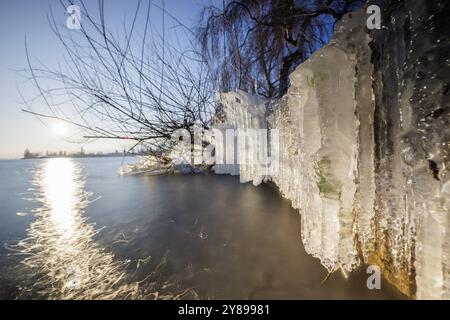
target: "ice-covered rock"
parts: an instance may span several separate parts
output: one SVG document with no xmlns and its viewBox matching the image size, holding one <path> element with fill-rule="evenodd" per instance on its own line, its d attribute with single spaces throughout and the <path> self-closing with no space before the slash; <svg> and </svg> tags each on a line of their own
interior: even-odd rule
<svg viewBox="0 0 450 320">
<path fill-rule="evenodd" d="M 144 156 L 139 158 L 139 161 L 135 163 L 130 163 L 122 166 L 119 170 L 119 174 L 124 175 L 142 174 L 143 173 L 151 175 L 158 175 L 170 172 L 173 170 L 173 164 L 169 162 L 165 162 L 158 158 L 154 156 Z"/>
</svg>

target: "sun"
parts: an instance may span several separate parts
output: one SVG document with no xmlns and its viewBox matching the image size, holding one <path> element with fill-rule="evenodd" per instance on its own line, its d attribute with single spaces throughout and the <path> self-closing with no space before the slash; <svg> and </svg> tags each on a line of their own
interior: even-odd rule
<svg viewBox="0 0 450 320">
<path fill-rule="evenodd" d="M 68 128 L 66 124 L 62 122 L 57 122 L 59 123 L 54 123 L 52 126 L 52 131 L 56 134 L 60 136 L 62 136 L 66 134 L 68 130 Z"/>
</svg>

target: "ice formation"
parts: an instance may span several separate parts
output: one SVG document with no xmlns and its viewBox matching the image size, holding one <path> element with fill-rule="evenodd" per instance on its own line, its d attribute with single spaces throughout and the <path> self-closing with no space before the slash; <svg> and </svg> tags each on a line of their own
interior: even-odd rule
<svg viewBox="0 0 450 320">
<path fill-rule="evenodd" d="M 233 92 L 219 95 L 228 119 L 221 128 L 266 128 L 279 130 L 279 167 L 269 175 L 258 170 L 258 163 L 227 167 L 215 164 L 216 173 L 239 173 L 242 182 L 252 181 L 256 185 L 269 178 L 277 184 L 282 194 L 292 201 L 292 205 L 300 211 L 302 222 L 302 238 L 306 251 L 318 258 L 329 271 L 340 269 L 347 273 L 364 263 L 379 265 L 385 278 L 407 295 L 423 299 L 450 299 L 449 161 L 450 137 L 448 94 L 450 61 L 448 54 L 449 38 L 445 18 L 449 13 L 447 1 L 406 1 L 370 1 L 382 8 L 382 29 L 369 31 L 365 28 L 367 16 L 364 10 L 347 15 L 337 24 L 332 41 L 295 70 L 290 76 L 291 86 L 287 94 L 272 108 L 267 108 L 268 102 L 242 92 Z M 218 139 L 219 149 L 227 149 L 228 140 L 221 146 Z"/>
<path fill-rule="evenodd" d="M 219 98 L 223 105 L 227 118 L 227 123 L 220 126 L 215 129 L 220 131 L 220 137 L 216 137 L 215 141 L 222 141 L 216 145 L 216 163 L 214 169 L 216 174 L 239 174 L 241 183 L 252 181 L 254 185 L 258 185 L 269 175 L 268 168 L 264 165 L 268 157 L 264 157 L 267 153 L 260 157 L 268 143 L 266 113 L 266 104 L 255 96 L 246 94 L 245 92 L 239 91 L 237 92 L 220 94 Z"/>
</svg>

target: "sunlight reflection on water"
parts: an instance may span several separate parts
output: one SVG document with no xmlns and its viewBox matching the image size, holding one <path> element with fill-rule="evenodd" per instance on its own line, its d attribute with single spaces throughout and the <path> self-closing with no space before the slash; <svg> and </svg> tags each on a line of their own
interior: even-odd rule
<svg viewBox="0 0 450 320">
<path fill-rule="evenodd" d="M 81 165 L 70 159 L 48 159 L 36 173 L 33 181 L 37 190 L 36 199 L 43 205 L 36 211 L 36 219 L 30 226 L 27 238 L 18 243 L 22 253 L 28 255 L 22 262 L 33 270 L 29 280 L 34 280 L 33 286 L 23 288 L 25 296 L 29 294 L 35 295 L 37 291 L 46 298 L 55 299 L 97 299 L 126 298 L 137 292 L 138 283 L 130 284 L 123 281 L 126 275 L 125 271 L 128 261 L 123 262 L 119 261 L 110 253 L 93 241 L 96 231 L 93 224 L 88 222 L 84 215 L 84 210 L 87 206 L 90 194 L 84 190 L 85 181 L 81 173 Z"/>
<path fill-rule="evenodd" d="M 38 298 L 45 299 L 181 299 L 186 297 L 197 298 L 198 296 L 192 288 L 182 289 L 178 287 L 171 290 L 174 285 L 170 280 L 161 281 L 160 276 L 167 262 L 165 256 L 155 269 L 141 272 L 141 262 L 148 260 L 120 260 L 94 240 L 99 231 L 95 229 L 95 224 L 89 222 L 85 215 L 85 210 L 90 202 L 91 193 L 85 191 L 85 180 L 80 163 L 69 158 L 56 158 L 45 161 L 36 171 L 32 180 L 36 194 L 33 196 L 40 206 L 35 212 L 36 218 L 27 231 L 27 237 L 11 247 L 11 251 L 16 251 L 16 255 L 25 256 L 22 262 L 24 269 L 18 270 L 22 279 L 18 299 Z"/>
</svg>

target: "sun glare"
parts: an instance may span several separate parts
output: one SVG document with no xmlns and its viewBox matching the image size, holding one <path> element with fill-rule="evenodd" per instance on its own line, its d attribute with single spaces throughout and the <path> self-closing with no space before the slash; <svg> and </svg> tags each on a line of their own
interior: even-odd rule
<svg viewBox="0 0 450 320">
<path fill-rule="evenodd" d="M 68 128 L 66 124 L 61 122 L 59 122 L 52 125 L 52 131 L 56 134 L 60 136 L 62 136 L 66 134 L 68 130 Z"/>
<path fill-rule="evenodd" d="M 77 178 L 76 169 L 75 165 L 71 159 L 50 159 L 47 163 L 45 169 L 42 184 L 44 188 L 44 193 L 51 215 L 52 220 L 62 236 L 70 237 L 73 233 L 75 229 L 75 216 L 77 212 L 77 208 L 76 207 L 80 200 L 77 196 L 79 187 L 75 182 Z"/>
</svg>

